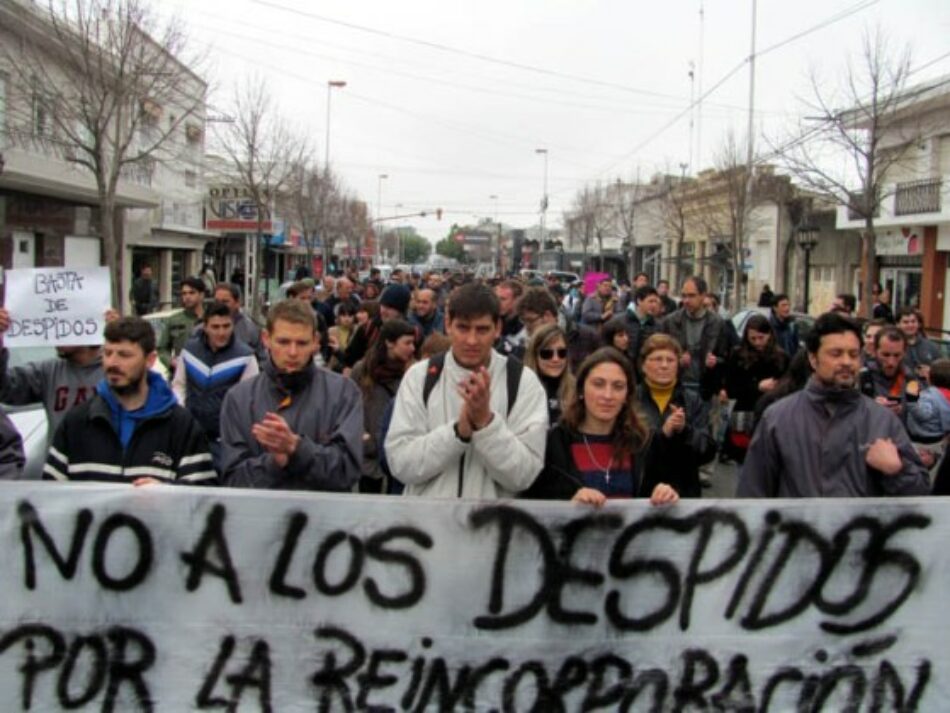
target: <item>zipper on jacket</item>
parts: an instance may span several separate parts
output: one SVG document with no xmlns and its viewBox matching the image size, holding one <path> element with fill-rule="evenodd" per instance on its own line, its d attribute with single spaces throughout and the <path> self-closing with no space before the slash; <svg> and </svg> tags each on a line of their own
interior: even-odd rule
<svg viewBox="0 0 950 713">
<path fill-rule="evenodd" d="M 463 453 L 461 457 L 459 462 L 458 481 L 458 488 L 457 497 L 461 498 L 462 496 L 463 488 L 464 472 L 465 454 Z"/>
</svg>

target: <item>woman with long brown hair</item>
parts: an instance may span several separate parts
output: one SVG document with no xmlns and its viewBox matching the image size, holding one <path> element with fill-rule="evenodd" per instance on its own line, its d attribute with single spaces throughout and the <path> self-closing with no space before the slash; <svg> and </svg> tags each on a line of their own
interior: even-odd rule
<svg viewBox="0 0 950 713">
<path fill-rule="evenodd" d="M 415 329 L 404 320 L 386 320 L 380 328 L 379 336 L 363 360 L 357 363 L 349 376 L 360 386 L 364 407 L 364 433 L 363 437 L 364 451 L 362 476 L 359 482 L 359 492 L 385 493 L 387 489 L 383 471 L 378 462 L 379 451 L 377 441 L 381 418 L 389 401 L 394 397 L 405 372 L 415 362 Z"/>
<path fill-rule="evenodd" d="M 607 347 L 597 350 L 583 361 L 577 373 L 575 394 L 565 405 L 562 421 L 549 432 L 544 470 L 523 497 L 549 499 L 565 499 L 597 505 L 603 504 L 607 498 L 628 498 L 648 495 L 653 504 L 666 504 L 678 501 L 678 493 L 666 483 L 644 481 L 641 455 L 645 450 L 651 437 L 650 428 L 636 408 L 634 372 L 630 361 L 615 348 Z"/>
</svg>

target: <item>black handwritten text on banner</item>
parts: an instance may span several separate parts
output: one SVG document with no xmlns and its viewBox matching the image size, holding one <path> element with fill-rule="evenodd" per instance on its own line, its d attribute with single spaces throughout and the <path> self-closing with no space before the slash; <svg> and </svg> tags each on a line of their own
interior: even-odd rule
<svg viewBox="0 0 950 713">
<path fill-rule="evenodd" d="M 77 346 L 103 344 L 104 314 L 110 306 L 110 275 L 106 267 L 89 267 L 85 268 L 41 268 L 8 270 L 6 274 L 5 306 L 10 313 L 11 319 L 10 327 L 4 336 L 7 346 L 27 346 L 68 345 Z"/>
<path fill-rule="evenodd" d="M 636 502 L 595 511 L 562 503 L 452 503 L 394 498 L 374 499 L 165 487 L 149 489 L 9 483 L 0 519 L 0 686 L 7 692 L 5 710 L 351 710 L 378 707 L 396 710 L 572 710 L 591 709 L 666 710 L 694 707 L 745 710 L 933 710 L 950 694 L 945 602 L 950 586 L 949 533 L 940 500 L 700 502 L 659 509 Z"/>
</svg>

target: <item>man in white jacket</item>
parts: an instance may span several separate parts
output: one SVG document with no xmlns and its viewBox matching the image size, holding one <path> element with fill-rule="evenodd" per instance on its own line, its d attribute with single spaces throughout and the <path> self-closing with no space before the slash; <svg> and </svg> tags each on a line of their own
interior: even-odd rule
<svg viewBox="0 0 950 713">
<path fill-rule="evenodd" d="M 392 421 L 385 440 L 386 459 L 394 476 L 405 485 L 405 495 L 491 499 L 511 497 L 529 487 L 542 469 L 548 423 L 545 391 L 533 372 L 522 367 L 513 400 L 507 393 L 510 382 L 508 359 L 491 348 L 502 330 L 498 299 L 486 286 L 471 284 L 455 289 L 448 299 L 446 331 L 452 343 L 441 367 L 432 359 L 415 364 L 404 376 L 395 400 Z M 426 381 L 438 375 L 427 395 Z"/>
</svg>

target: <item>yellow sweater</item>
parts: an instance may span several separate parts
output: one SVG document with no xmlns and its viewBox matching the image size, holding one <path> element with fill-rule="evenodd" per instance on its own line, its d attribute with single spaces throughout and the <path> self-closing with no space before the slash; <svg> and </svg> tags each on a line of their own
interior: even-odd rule
<svg viewBox="0 0 950 713">
<path fill-rule="evenodd" d="M 648 387 L 651 395 L 658 407 L 660 415 L 664 413 L 673 393 L 676 383 L 674 380 L 669 386 L 663 387 L 652 382 L 644 376 L 644 380 Z"/>
</svg>

